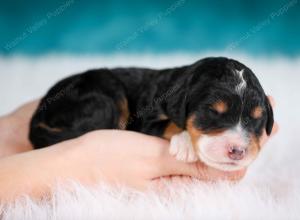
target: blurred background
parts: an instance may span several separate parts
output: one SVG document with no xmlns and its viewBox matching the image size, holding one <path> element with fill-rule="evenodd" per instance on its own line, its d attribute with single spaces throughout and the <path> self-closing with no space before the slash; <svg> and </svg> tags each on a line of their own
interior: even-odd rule
<svg viewBox="0 0 300 220">
<path fill-rule="evenodd" d="M 1 0 L 0 15 L 0 54 L 4 56 L 10 56 L 15 54 L 40 55 L 52 53 L 75 54 L 117 54 L 124 53 L 128 54 L 153 53 L 158 54 L 175 53 L 199 53 L 209 51 L 231 51 L 246 52 L 247 54 L 267 56 L 274 55 L 282 55 L 292 57 L 299 55 L 300 49 L 299 37 L 300 33 L 300 7 L 299 0 L 223 0 L 219 1 L 203 0 L 103 0 L 53 0 L 49 1 L 31 0 L 24 1 L 16 0 Z"/>
</svg>

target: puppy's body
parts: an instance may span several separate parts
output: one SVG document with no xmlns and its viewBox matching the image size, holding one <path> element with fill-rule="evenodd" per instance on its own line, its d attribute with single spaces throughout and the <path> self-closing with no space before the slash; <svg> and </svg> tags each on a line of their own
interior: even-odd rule
<svg viewBox="0 0 300 220">
<path fill-rule="evenodd" d="M 88 71 L 84 73 L 72 76 L 61 81 L 53 87 L 41 101 L 39 107 L 32 120 L 31 126 L 30 139 L 36 148 L 48 146 L 64 140 L 74 138 L 83 134 L 89 131 L 100 129 L 124 129 L 138 131 L 151 135 L 162 136 L 164 131 L 170 120 L 162 119 L 162 116 L 166 117 L 166 99 L 173 99 L 178 92 L 178 89 L 182 88 L 184 77 L 184 72 L 178 72 L 174 69 L 160 71 L 148 69 L 130 68 L 120 68 L 116 69 L 100 69 Z M 183 67 L 177 69 L 185 71 Z"/>
<path fill-rule="evenodd" d="M 152 135 L 171 139 L 171 153 L 176 154 L 179 159 L 192 161 L 199 157 L 210 165 L 217 167 L 213 158 L 201 158 L 199 143 L 201 138 L 208 143 L 202 145 L 211 150 L 212 140 L 218 140 L 226 152 L 222 152 L 215 157 L 227 157 L 227 151 L 232 151 L 233 155 L 230 160 L 235 160 L 242 149 L 248 149 L 254 159 L 259 149 L 257 141 L 262 134 L 264 127 L 270 133 L 272 128 L 273 120 L 272 110 L 258 81 L 250 69 L 237 61 L 225 58 L 206 58 L 191 65 L 177 68 L 158 70 L 134 68 L 101 69 L 93 70 L 64 79 L 55 85 L 42 100 L 38 109 L 32 119 L 30 131 L 30 139 L 36 148 L 52 145 L 61 141 L 77 137 L 89 131 L 101 129 L 124 129 L 137 131 Z M 179 156 L 179 149 L 183 139 L 191 139 L 183 154 Z M 229 139 L 236 134 L 236 139 L 233 144 Z M 235 166 L 226 160 L 221 162 L 227 165 Z M 221 144 L 223 138 L 227 145 Z M 240 129 L 239 133 L 233 129 Z"/>
</svg>

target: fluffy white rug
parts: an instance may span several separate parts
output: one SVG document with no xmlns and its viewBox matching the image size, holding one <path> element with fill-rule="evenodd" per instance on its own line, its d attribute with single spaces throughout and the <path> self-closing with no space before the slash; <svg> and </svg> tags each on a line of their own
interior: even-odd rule
<svg viewBox="0 0 300 220">
<path fill-rule="evenodd" d="M 34 219 L 173 219 L 300 219 L 300 147 L 299 143 L 300 113 L 300 104 L 299 100 L 300 88 L 300 59 L 291 59 L 274 57 L 270 58 L 255 58 L 236 54 L 230 56 L 243 62 L 254 70 L 268 94 L 272 94 L 276 100 L 275 118 L 280 123 L 280 131 L 277 136 L 272 139 L 249 170 L 246 177 L 239 184 L 233 185 L 227 183 L 207 184 L 196 181 L 192 183 L 179 183 L 175 186 L 170 184 L 168 196 L 164 196 L 153 193 L 143 194 L 126 189 L 111 189 L 102 185 L 95 189 L 88 189 L 76 184 L 72 193 L 57 189 L 53 200 L 36 203 L 27 198 L 7 207 L 0 207 L 0 218 L 7 220 Z M 151 55 L 137 56 L 131 55 L 84 57 L 53 56 L 31 58 L 21 57 L 0 57 L 0 101 L 0 114 L 5 114 L 24 102 L 40 96 L 57 80 L 69 74 L 95 67 L 131 66 L 164 67 L 191 63 L 208 54 L 191 54 L 189 55 L 177 55 L 157 56 Z M 217 55 L 212 53 L 208 55 Z"/>
</svg>

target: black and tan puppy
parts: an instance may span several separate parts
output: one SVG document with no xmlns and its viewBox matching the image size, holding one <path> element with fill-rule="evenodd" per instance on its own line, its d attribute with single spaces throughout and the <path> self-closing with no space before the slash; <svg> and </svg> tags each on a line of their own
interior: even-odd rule
<svg viewBox="0 0 300 220">
<path fill-rule="evenodd" d="M 56 84 L 41 101 L 38 109 L 32 118 L 30 130 L 30 140 L 36 148 L 46 147 L 61 141 L 77 137 L 89 131 L 100 129 L 124 129 L 137 131 L 171 140 L 170 153 L 180 160 L 193 161 L 199 159 L 208 165 L 223 170 L 236 170 L 249 165 L 256 157 L 260 149 L 259 140 L 265 128 L 268 135 L 272 132 L 273 120 L 273 113 L 269 102 L 258 80 L 249 68 L 235 60 L 224 58 L 205 58 L 191 65 L 175 68 L 159 70 L 136 68 L 103 69 L 91 70 L 65 79 Z"/>
</svg>

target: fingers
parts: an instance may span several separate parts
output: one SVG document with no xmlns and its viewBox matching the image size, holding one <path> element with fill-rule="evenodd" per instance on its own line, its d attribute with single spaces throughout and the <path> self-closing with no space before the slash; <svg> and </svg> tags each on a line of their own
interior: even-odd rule
<svg viewBox="0 0 300 220">
<path fill-rule="evenodd" d="M 273 97 L 271 96 L 267 96 L 272 107 L 273 108 L 277 107 L 276 106 L 276 103 Z"/>
<path fill-rule="evenodd" d="M 205 170 L 204 168 L 204 175 L 205 179 L 203 180 L 212 181 L 226 180 L 229 181 L 238 181 L 242 179 L 246 173 L 246 169 L 247 168 L 236 171 L 226 171 L 218 170 L 214 168 L 208 167 L 207 166 Z M 198 177 L 201 178 L 202 176 Z M 197 164 L 196 165 L 197 167 Z"/>
<path fill-rule="evenodd" d="M 233 181 L 237 181 L 243 178 L 246 172 L 246 168 L 238 171 L 224 171 L 215 169 L 207 166 L 200 162 L 195 163 L 188 164 L 188 163 L 181 164 L 183 163 L 177 164 L 177 169 L 172 172 L 168 172 L 170 176 L 187 176 L 191 177 L 196 178 L 203 181 L 209 181 L 213 182 L 221 180 Z M 175 165 L 174 168 L 176 167 Z"/>
<path fill-rule="evenodd" d="M 278 124 L 279 123 L 275 122 L 274 123 L 271 134 L 270 135 L 269 137 L 266 133 L 266 131 L 264 131 L 262 136 L 260 140 L 260 142 L 261 146 L 265 145 L 269 139 L 269 138 L 273 136 L 278 132 L 279 128 Z"/>
<path fill-rule="evenodd" d="M 160 171 L 157 176 L 157 177 L 166 176 L 188 176 L 192 177 L 197 178 L 204 181 L 213 181 L 224 180 L 235 181 L 239 180 L 245 175 L 246 171 L 246 169 L 238 171 L 230 172 L 223 171 L 212 168 L 207 166 L 203 163 L 199 161 L 197 162 L 192 163 L 188 163 L 181 161 L 179 161 L 168 153 L 167 151 L 164 157 L 160 161 L 160 167 L 161 167 Z"/>
<path fill-rule="evenodd" d="M 278 132 L 279 128 L 278 124 L 279 123 L 275 122 L 274 123 L 271 134 L 269 137 L 266 133 L 266 131 L 264 131 L 262 136 L 260 140 L 261 147 L 262 146 L 266 144 L 266 143 L 269 139 L 269 138 L 273 136 Z M 276 103 L 273 97 L 271 96 L 267 96 L 272 107 L 273 108 L 277 107 L 276 106 Z"/>
<path fill-rule="evenodd" d="M 277 121 L 276 123 L 275 121 L 272 129 L 272 131 L 269 137 L 272 137 L 273 136 L 278 132 L 279 128 Z"/>
</svg>

